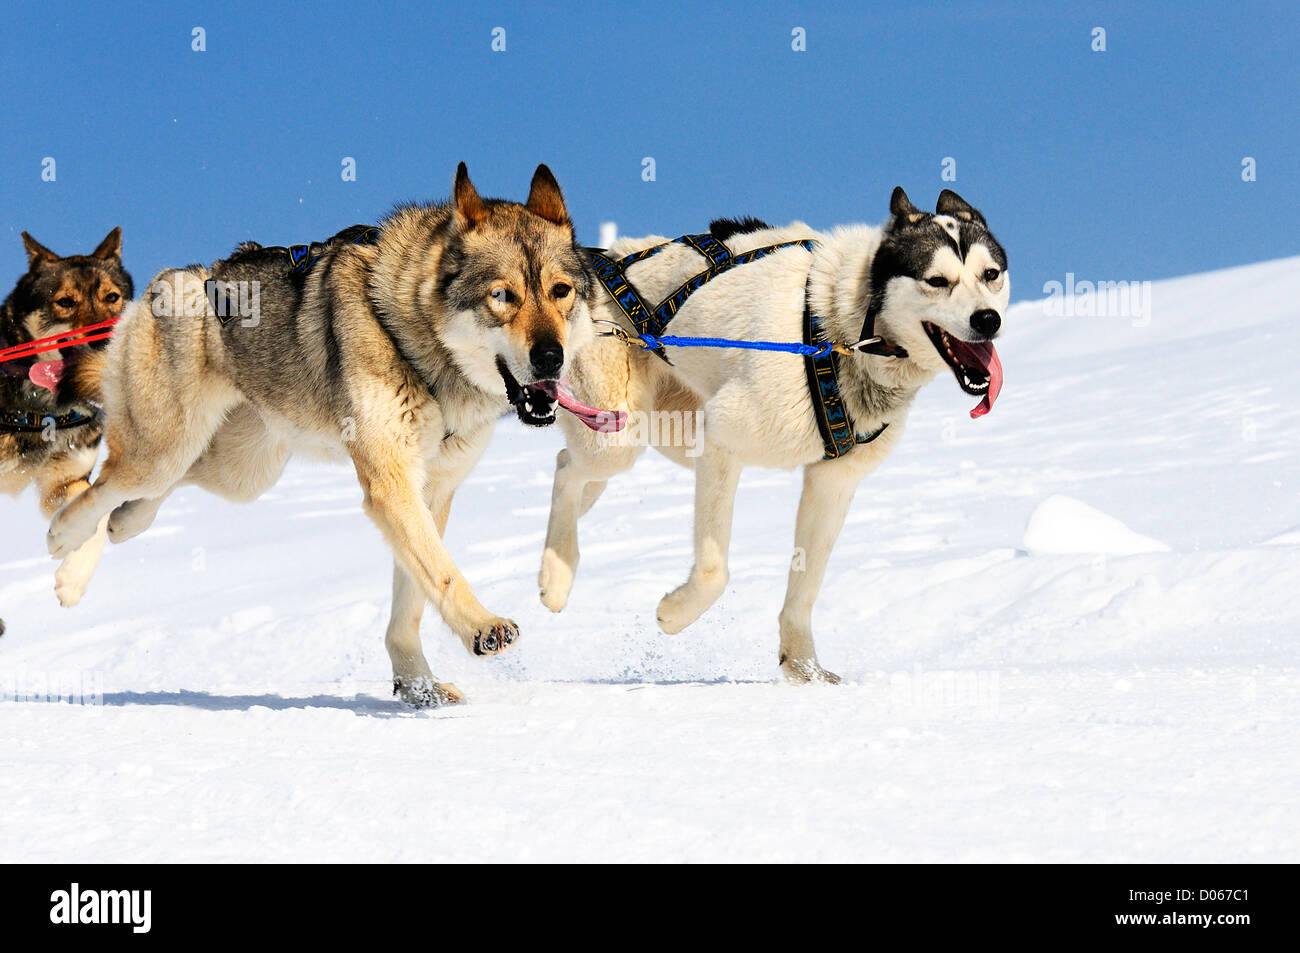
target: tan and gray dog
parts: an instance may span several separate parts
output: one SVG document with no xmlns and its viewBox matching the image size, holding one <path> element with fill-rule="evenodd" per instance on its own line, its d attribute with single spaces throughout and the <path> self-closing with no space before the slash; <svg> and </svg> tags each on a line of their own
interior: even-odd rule
<svg viewBox="0 0 1300 953">
<path fill-rule="evenodd" d="M 799 224 L 777 229 L 755 220 L 714 222 L 709 235 L 668 243 L 661 237 L 622 240 L 609 250 L 609 259 L 629 257 L 626 278 L 650 306 L 688 288 L 709 264 L 704 249 L 723 247 L 732 258 L 787 243 L 781 250 L 725 271 L 698 287 L 672 315 L 668 335 L 768 342 L 803 342 L 810 315 L 819 315 L 824 340 L 851 346 L 874 331 L 895 356 L 852 351 L 836 357 L 833 373 L 822 373 L 817 386 L 833 376 L 850 426 L 843 455 L 829 455 L 805 358 L 769 351 L 667 346 L 669 362 L 606 336 L 579 353 L 571 370 L 573 392 L 579 399 L 631 413 L 627 430 L 604 435 L 563 419 L 568 445 L 558 456 L 549 527 L 539 580 L 542 603 L 557 613 L 566 605 L 578 562 L 577 519 L 595 503 L 610 477 L 629 468 L 645 448 L 633 435 L 658 435 L 657 450 L 695 470 L 694 565 L 685 583 L 664 596 L 658 606 L 659 626 L 675 634 L 697 619 L 726 589 L 734 497 L 743 467 L 804 467 L 792 565 L 780 621 L 779 663 L 790 681 L 839 680 L 820 666 L 814 648 L 810 617 L 830 556 L 858 483 L 898 445 L 917 390 L 948 369 L 965 392 L 982 398 L 972 417 L 989 411 L 1002 384 L 1002 369 L 991 340 L 999 333 L 1009 296 L 1006 256 L 979 212 L 950 190 L 940 194 L 935 214 L 917 210 L 900 187 L 891 198 L 891 218 L 885 227 L 849 226 L 822 233 Z M 663 442 L 663 429 L 641 423 L 654 412 L 693 420 L 696 411 L 704 424 L 688 443 Z M 593 317 L 617 323 L 629 334 L 637 330 L 609 294 L 601 293 Z M 690 436 L 690 425 L 669 429 Z"/>
<path fill-rule="evenodd" d="M 319 245 L 269 249 L 249 243 L 212 267 L 163 271 L 124 319 L 112 343 L 105 381 L 108 458 L 94 486 L 55 515 L 48 538 L 50 553 L 60 557 L 83 545 L 107 514 L 110 540 L 124 541 L 147 529 L 168 493 L 187 482 L 233 500 L 253 500 L 275 483 L 293 452 L 321 452 L 351 461 L 364 492 L 365 510 L 383 533 L 396 556 L 392 612 L 386 638 L 397 694 L 416 706 L 458 701 L 459 691 L 434 679 L 421 648 L 418 623 L 429 600 L 471 653 L 490 656 L 508 648 L 520 635 L 516 623 L 482 607 L 441 541 L 454 491 L 485 450 L 496 421 L 512 405 L 523 422 L 541 427 L 555 420 L 559 381 L 573 352 L 592 337 L 587 301 L 592 279 L 556 181 L 546 166 L 538 166 L 526 204 L 481 199 L 461 163 L 450 204 L 399 207 L 376 228 L 356 226 Z"/>
</svg>

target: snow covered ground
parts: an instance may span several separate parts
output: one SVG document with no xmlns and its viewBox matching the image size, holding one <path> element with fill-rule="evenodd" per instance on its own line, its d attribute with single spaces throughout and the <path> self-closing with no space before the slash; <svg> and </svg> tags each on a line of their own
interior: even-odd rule
<svg viewBox="0 0 1300 953">
<path fill-rule="evenodd" d="M 384 641 L 390 560 L 347 469 L 295 464 L 273 494 L 240 508 L 189 489 L 176 495 L 147 536 L 108 551 L 87 598 L 73 611 L 57 607 L 34 500 L 0 501 L 0 614 L 8 624 L 0 655 L 0 717 L 0 860 L 833 860 L 1252 861 L 1300 859 L 1300 338 L 1300 258 L 1155 283 L 1149 317 L 1048 317 L 1038 304 L 1014 307 L 1000 348 L 1008 382 L 990 417 L 968 420 L 969 399 L 946 377 L 922 393 L 901 450 L 860 489 L 814 617 L 820 657 L 845 683 L 797 688 L 777 682 L 776 625 L 793 531 L 798 475 L 752 470 L 741 484 L 730 590 L 693 628 L 669 637 L 654 626 L 656 600 L 688 571 L 692 476 L 653 454 L 609 490 L 583 524 L 584 560 L 568 610 L 554 617 L 538 603 L 535 584 L 559 433 L 537 435 L 507 420 L 454 506 L 448 544 L 485 605 L 522 623 L 522 642 L 494 661 L 471 659 L 431 612 L 423 629 L 433 670 L 469 694 L 467 705 L 412 713 L 391 699 Z M 86 692 L 86 706 L 39 701 L 48 690 Z"/>
</svg>

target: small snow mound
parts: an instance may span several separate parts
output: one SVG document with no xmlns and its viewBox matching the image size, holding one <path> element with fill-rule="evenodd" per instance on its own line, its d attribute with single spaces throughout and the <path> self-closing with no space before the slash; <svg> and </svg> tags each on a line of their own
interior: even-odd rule
<svg viewBox="0 0 1300 953">
<path fill-rule="evenodd" d="M 1134 532 L 1120 521 L 1076 499 L 1061 495 L 1053 495 L 1039 504 L 1029 519 L 1024 536 L 1024 548 L 1032 555 L 1077 554 L 1124 555 L 1170 551 L 1166 544 Z"/>
</svg>

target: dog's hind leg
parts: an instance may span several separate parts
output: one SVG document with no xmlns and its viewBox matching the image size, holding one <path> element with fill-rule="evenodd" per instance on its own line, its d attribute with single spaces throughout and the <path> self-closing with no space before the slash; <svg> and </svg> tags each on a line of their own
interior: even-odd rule
<svg viewBox="0 0 1300 953">
<path fill-rule="evenodd" d="M 115 544 L 121 543 L 134 538 L 151 527 L 162 505 L 170 495 L 170 491 L 159 497 L 132 500 L 117 506 L 110 515 L 107 526 L 109 540 Z"/>
<path fill-rule="evenodd" d="M 232 502 L 242 503 L 254 501 L 278 481 L 291 454 L 288 446 L 269 432 L 261 416 L 252 405 L 245 403 L 234 409 L 213 436 L 204 452 L 190 467 L 179 485 L 194 485 Z M 116 507 L 110 518 L 108 528 L 110 542 L 119 543 L 132 539 L 150 527 L 162 505 L 176 487 L 155 498 L 133 500 Z"/>
<path fill-rule="evenodd" d="M 687 582 L 662 598 L 658 608 L 658 622 L 663 631 L 670 634 L 678 632 L 696 620 L 724 591 L 728 581 L 728 555 L 736 490 L 742 466 L 734 455 L 719 446 L 709 446 L 696 461 L 695 520 L 695 562 Z"/>
<path fill-rule="evenodd" d="M 94 485 L 57 511 L 47 537 L 48 551 L 57 558 L 64 558 L 92 537 L 101 520 L 124 502 L 162 497 L 181 479 L 204 451 L 229 410 L 241 400 L 235 388 L 223 377 L 210 371 L 205 337 L 215 333 L 215 319 L 209 321 L 201 311 L 177 326 L 171 310 L 152 307 L 153 289 L 174 280 L 179 294 L 204 303 L 203 272 L 186 270 L 162 273 L 119 332 L 112 353 L 115 366 L 105 382 L 107 459 Z"/>
<path fill-rule="evenodd" d="M 792 561 L 785 600 L 779 619 L 780 631 L 779 663 L 788 681 L 799 683 L 814 681 L 838 683 L 838 676 L 822 668 L 816 657 L 811 628 L 812 609 L 822 584 L 829 559 L 863 472 L 842 459 L 816 463 L 805 467 L 795 535 L 795 557 Z"/>
<path fill-rule="evenodd" d="M 278 482 L 292 453 L 288 444 L 270 430 L 258 409 L 253 404 L 245 403 L 231 411 L 225 421 L 212 437 L 207 449 L 192 465 L 182 481 L 182 485 L 195 485 L 228 501 L 239 503 L 252 502 Z"/>
<path fill-rule="evenodd" d="M 187 411 L 175 434 L 175 442 L 170 446 L 139 439 L 140 434 L 122 434 L 119 441 L 113 440 L 113 424 L 109 425 L 109 454 L 99 476 L 90 488 L 59 510 L 52 521 L 47 541 L 50 554 L 63 559 L 92 535 L 97 524 L 120 506 L 134 500 L 158 500 L 166 496 L 202 452 L 235 396 L 214 394 Z"/>
</svg>

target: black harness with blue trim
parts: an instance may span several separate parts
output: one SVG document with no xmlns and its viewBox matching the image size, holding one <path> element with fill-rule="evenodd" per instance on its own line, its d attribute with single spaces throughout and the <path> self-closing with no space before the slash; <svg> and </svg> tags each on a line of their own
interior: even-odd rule
<svg viewBox="0 0 1300 953">
<path fill-rule="evenodd" d="M 277 258 L 282 255 L 286 258 L 284 271 L 275 278 L 276 282 L 287 280 L 300 286 L 306 275 L 328 250 L 340 244 L 375 245 L 382 234 L 379 227 L 368 225 L 353 225 L 324 241 L 286 246 L 263 246 L 250 244 L 241 254 L 271 255 Z M 222 279 L 213 277 L 205 280 L 204 286 L 209 305 L 224 328 L 241 316 L 237 301 L 232 300 L 238 292 Z M 226 263 L 238 259 L 241 252 L 236 252 Z"/>
<path fill-rule="evenodd" d="M 380 227 L 364 225 L 354 225 L 325 242 L 318 242 L 305 245 L 293 245 L 286 248 L 291 263 L 288 274 L 304 273 L 310 269 L 327 249 L 341 243 L 364 245 L 372 245 L 378 242 L 381 232 Z"/>
<path fill-rule="evenodd" d="M 798 239 L 734 253 L 711 234 L 686 235 L 614 260 L 602 249 L 587 249 L 597 278 L 638 335 L 616 334 L 628 344 L 648 349 L 670 364 L 663 345 L 738 347 L 784 351 L 803 354 L 810 396 L 825 452 L 824 459 L 839 458 L 858 445 L 872 442 L 888 428 L 888 422 L 870 433 L 858 434 L 840 392 L 837 368 L 838 358 L 841 353 L 868 353 L 891 357 L 906 357 L 906 350 L 873 335 L 874 315 L 869 313 L 864 323 L 862 340 L 852 346 L 828 342 L 822 319 L 814 311 L 805 290 L 802 346 L 702 338 L 665 338 L 662 333 L 690 295 L 712 279 L 731 269 L 792 247 L 801 247 L 811 253 L 818 243 L 812 239 Z M 702 255 L 709 265 L 669 294 L 658 306 L 651 308 L 627 278 L 626 268 L 653 256 L 675 243 L 690 247 Z"/>
<path fill-rule="evenodd" d="M 0 432 L 19 433 L 43 433 L 49 428 L 64 430 L 76 428 L 95 422 L 98 418 L 96 414 L 87 414 L 74 409 L 63 413 L 53 413 L 45 411 L 26 411 L 0 410 Z"/>
</svg>

